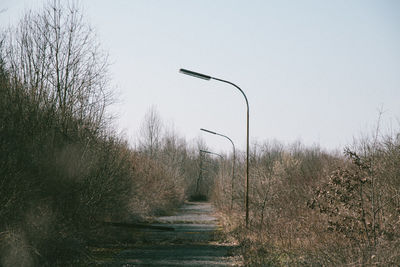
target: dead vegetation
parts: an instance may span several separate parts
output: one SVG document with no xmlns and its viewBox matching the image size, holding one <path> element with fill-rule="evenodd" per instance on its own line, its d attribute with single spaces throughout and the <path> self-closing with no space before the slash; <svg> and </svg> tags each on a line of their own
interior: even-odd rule
<svg viewBox="0 0 400 267">
<path fill-rule="evenodd" d="M 137 150 L 133 149 L 111 129 L 106 108 L 112 101 L 112 91 L 109 85 L 107 55 L 101 49 L 91 28 L 85 24 L 79 9 L 75 5 L 53 1 L 37 12 L 29 11 L 15 27 L 10 27 L 1 40 L 0 75 L 0 200 L 0 266 L 46 266 L 83 264 L 91 258 L 91 252 L 87 247 L 104 234 L 98 229 L 103 221 L 137 221 L 149 215 L 165 213 L 179 205 L 184 199 L 188 180 L 185 173 L 191 170 L 192 153 L 187 151 L 185 143 L 173 134 L 164 136 L 159 147 L 144 146 Z"/>
<path fill-rule="evenodd" d="M 251 161 L 251 190 L 250 223 L 248 228 L 244 227 L 243 186 L 234 185 L 241 190 L 232 210 L 231 211 L 229 194 L 224 194 L 230 187 L 225 185 L 229 179 L 220 175 L 218 185 L 214 197 L 215 201 L 225 216 L 225 224 L 228 234 L 239 240 L 247 265 L 262 266 L 304 265 L 326 265 L 330 266 L 347 265 L 353 266 L 376 265 L 395 265 L 400 262 L 399 239 L 399 178 L 400 143 L 398 138 L 389 136 L 360 141 L 357 145 L 346 149 L 344 155 L 332 155 L 321 150 L 317 147 L 307 148 L 297 144 L 287 147 L 276 143 L 254 146 Z M 236 177 L 236 183 L 242 183 L 244 177 Z"/>
</svg>

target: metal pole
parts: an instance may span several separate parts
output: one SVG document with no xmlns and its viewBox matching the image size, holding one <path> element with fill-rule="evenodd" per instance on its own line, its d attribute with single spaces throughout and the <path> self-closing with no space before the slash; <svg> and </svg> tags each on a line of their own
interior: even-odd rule
<svg viewBox="0 0 400 267">
<path fill-rule="evenodd" d="M 233 86 L 239 90 L 242 94 L 244 96 L 247 108 L 247 117 L 246 130 L 247 134 L 245 135 L 247 136 L 246 141 L 246 176 L 245 180 L 246 180 L 245 184 L 246 190 L 245 202 L 246 212 L 246 219 L 245 217 L 246 223 L 246 227 L 248 227 L 249 217 L 249 106 L 247 97 L 241 88 L 233 83 L 228 81 L 212 77 L 210 78 L 212 79 L 227 83 Z"/>
<path fill-rule="evenodd" d="M 201 150 L 199 154 L 200 158 L 199 171 L 199 176 L 197 180 L 196 187 L 196 197 L 200 196 L 199 195 L 199 187 L 200 181 L 202 178 L 202 168 L 203 170 L 202 161 L 202 155 Z"/>
</svg>

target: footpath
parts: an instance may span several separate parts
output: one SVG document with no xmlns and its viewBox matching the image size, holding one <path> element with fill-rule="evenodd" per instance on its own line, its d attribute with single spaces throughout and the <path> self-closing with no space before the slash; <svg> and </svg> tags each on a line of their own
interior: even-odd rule
<svg viewBox="0 0 400 267">
<path fill-rule="evenodd" d="M 131 234 L 142 241 L 131 246 L 112 248 L 112 256 L 107 257 L 97 261 L 95 266 L 205 266 L 242 266 L 240 258 L 235 256 L 235 246 L 232 244 L 226 244 L 219 241 L 218 235 L 219 231 L 218 221 L 213 208 L 211 204 L 206 202 L 186 202 L 174 215 L 157 217 L 151 225 L 152 227 L 133 231 Z"/>
</svg>

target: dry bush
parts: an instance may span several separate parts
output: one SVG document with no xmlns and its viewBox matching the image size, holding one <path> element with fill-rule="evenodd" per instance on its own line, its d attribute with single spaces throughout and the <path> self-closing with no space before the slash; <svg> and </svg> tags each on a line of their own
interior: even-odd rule
<svg viewBox="0 0 400 267">
<path fill-rule="evenodd" d="M 185 142 L 172 133 L 161 140 L 150 140 L 151 153 L 135 152 L 109 128 L 105 109 L 111 100 L 107 72 L 107 56 L 101 51 L 91 28 L 85 24 L 79 9 L 70 2 L 64 5 L 61 1 L 52 1 L 39 12 L 29 11 L 16 27 L 11 27 L 0 44 L 0 155 L 0 265 L 5 266 L 46 266 L 83 264 L 90 256 L 88 246 L 105 236 L 101 226 L 103 221 L 137 220 L 148 215 L 165 213 L 183 201 L 193 163 L 192 152 L 188 151 Z M 158 133 L 151 129 L 150 135 Z"/>
<path fill-rule="evenodd" d="M 226 210 L 230 209 L 232 204 L 232 200 L 234 197 L 232 189 L 232 184 L 234 187 L 234 178 L 232 178 L 232 163 L 230 159 L 225 159 L 220 161 L 218 169 L 214 179 L 213 185 L 214 189 L 212 193 L 212 199 L 215 205 L 222 209 L 226 209 Z"/>
<path fill-rule="evenodd" d="M 76 264 L 89 257 L 88 244 L 97 241 L 97 236 L 105 234 L 98 229 L 102 221 L 138 220 L 148 215 L 165 213 L 182 202 L 185 195 L 184 177 L 178 167 L 186 158 L 183 147 L 170 144 L 159 160 L 154 160 L 145 155 L 133 152 L 125 142 L 116 137 L 106 129 L 101 130 L 83 126 L 79 120 L 70 117 L 67 130 L 59 117 L 61 112 L 46 107 L 38 108 L 36 103 L 22 87 L 13 87 L 3 74 L 0 91 L 0 146 L 2 150 L 0 157 L 0 219 L 0 257 L 4 266 L 10 266 L 11 262 L 36 265 L 55 265 Z"/>
<path fill-rule="evenodd" d="M 42 13 L 28 13 L 15 28 L 9 30 L 1 47 L 0 96 L 0 208 L 0 257 L 3 266 L 24 265 L 61 265 L 78 261 L 87 258 L 86 244 L 96 233 L 96 224 L 107 217 L 123 217 L 127 210 L 132 183 L 129 157 L 130 153 L 125 143 L 108 132 L 104 112 L 107 103 L 106 59 L 97 52 L 97 44 L 91 43 L 93 35 L 89 28 L 82 24 L 82 18 L 78 10 L 70 6 L 67 10 L 56 1 L 44 8 Z"/>
<path fill-rule="evenodd" d="M 23 250 L 32 260 L 35 265 L 59 263 L 85 257 L 85 246 L 89 237 L 92 237 L 97 230 L 93 227 L 107 216 L 113 216 L 124 211 L 130 191 L 131 175 L 123 143 L 117 139 L 96 134 L 89 130 L 78 131 L 73 127 L 68 128 L 69 135 L 66 135 L 58 117 L 59 113 L 44 108 L 38 109 L 35 102 L 22 90 L 8 84 L 1 88 L 0 118 L 2 127 L 0 129 L 1 134 L 0 145 L 2 152 L 0 156 L 0 191 L 0 232 L 6 233 L 1 240 L 1 258 L 7 261 L 16 251 Z M 75 120 L 70 125 L 80 125 Z M 17 240 L 24 240 L 23 244 Z"/>
<path fill-rule="evenodd" d="M 348 165 L 333 172 L 328 181 L 318 189 L 317 193 L 310 206 L 316 209 L 326 217 L 328 224 L 328 230 L 334 232 L 346 240 L 352 246 L 357 248 L 353 255 L 355 262 L 362 264 L 396 264 L 400 262 L 400 252 L 398 248 L 400 233 L 398 229 L 400 222 L 400 202 L 399 187 L 400 169 L 396 163 L 400 160 L 400 148 L 398 140 L 387 137 L 380 142 L 363 140 L 355 150 L 346 149 L 345 154 L 351 161 Z"/>
<path fill-rule="evenodd" d="M 206 147 L 203 140 L 197 140 L 196 144 L 190 147 L 184 139 L 180 137 L 174 130 L 169 129 L 165 129 L 160 115 L 155 107 L 151 107 L 146 114 L 141 125 L 137 149 L 144 160 L 143 166 L 137 166 L 143 177 L 149 176 L 149 186 L 157 181 L 159 188 L 168 188 L 175 184 L 175 188 L 171 190 L 172 195 L 177 193 L 177 197 L 181 202 L 184 198 L 193 200 L 193 196 L 200 196 L 203 198 L 207 198 L 211 195 L 215 173 L 218 167 L 217 162 L 199 152 L 200 149 L 205 149 Z M 159 210 L 164 210 L 161 206 Z"/>
<path fill-rule="evenodd" d="M 246 262 L 256 265 L 268 265 L 293 264 L 298 257 L 298 251 L 309 249 L 318 237 L 320 231 L 324 229 L 317 217 L 318 213 L 310 210 L 305 203 L 313 196 L 313 188 L 321 182 L 329 171 L 333 169 L 333 165 L 339 164 L 340 160 L 329 155 L 317 148 L 306 148 L 297 143 L 291 146 L 287 147 L 275 142 L 256 146 L 252 150 L 250 174 L 250 220 L 248 229 L 244 228 L 243 190 L 243 161 L 239 160 L 239 165 L 242 169 L 237 171 L 239 179 L 235 178 L 236 182 L 235 187 L 239 189 L 238 198 L 234 205 L 233 213 L 228 207 L 229 199 L 225 199 L 225 208 L 220 208 L 230 219 L 232 225 L 236 224 L 232 231 L 241 244 Z M 315 230 L 315 234 L 309 234 L 311 228 Z M 215 189 L 220 192 L 221 188 Z M 239 216 L 240 220 L 234 218 Z"/>
<path fill-rule="evenodd" d="M 133 193 L 130 207 L 132 214 L 136 214 L 138 216 L 161 215 L 169 212 L 181 204 L 184 199 L 184 194 L 183 177 L 167 167 L 167 166 L 144 155 L 135 155 L 132 159 L 133 177 L 134 181 L 133 186 Z"/>
<path fill-rule="evenodd" d="M 246 264 L 258 266 L 307 265 L 394 265 L 400 263 L 399 236 L 399 180 L 400 141 L 398 136 L 379 139 L 361 141 L 354 149 L 346 149 L 344 157 L 328 154 L 317 148 L 305 148 L 298 144 L 287 147 L 275 143 L 254 147 L 251 160 L 250 189 L 250 223 L 248 228 L 244 227 L 243 205 L 239 202 L 234 210 L 229 210 L 229 200 L 220 181 L 228 179 L 220 177 L 216 184 L 216 202 L 220 210 L 224 215 L 224 225 L 228 235 L 234 236 L 240 243 Z"/>
</svg>

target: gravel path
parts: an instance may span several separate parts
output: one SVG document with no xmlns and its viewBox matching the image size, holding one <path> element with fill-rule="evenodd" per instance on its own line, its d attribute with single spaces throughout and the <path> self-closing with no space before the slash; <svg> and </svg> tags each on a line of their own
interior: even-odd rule
<svg viewBox="0 0 400 267">
<path fill-rule="evenodd" d="M 233 255 L 235 247 L 231 244 L 224 244 L 217 241 L 218 226 L 218 222 L 211 204 L 204 202 L 188 202 L 183 206 L 172 216 L 164 216 L 156 218 L 154 226 L 163 226 L 172 227 L 175 231 L 164 231 L 153 229 L 143 229 L 139 232 L 133 233 L 137 236 L 139 235 L 143 243 L 129 248 L 117 249 L 111 258 L 98 263 L 97 265 L 104 266 L 207 266 L 241 266 L 240 259 Z"/>
</svg>

